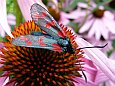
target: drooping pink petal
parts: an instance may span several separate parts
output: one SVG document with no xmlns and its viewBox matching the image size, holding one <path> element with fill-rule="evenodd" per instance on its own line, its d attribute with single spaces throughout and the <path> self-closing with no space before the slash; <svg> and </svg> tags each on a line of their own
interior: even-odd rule
<svg viewBox="0 0 115 86">
<path fill-rule="evenodd" d="M 5 32 L 0 23 L 0 36 L 3 37 L 5 36 Z"/>
<path fill-rule="evenodd" d="M 0 24 L 2 28 L 3 30 L 4 28 L 4 30 L 9 36 L 13 38 L 13 34 L 12 36 L 10 29 L 11 30 L 8 24 L 7 20 L 6 7 L 6 0 L 0 0 Z"/>
<path fill-rule="evenodd" d="M 75 86 L 98 86 L 96 84 L 91 81 L 87 81 L 87 82 L 82 78 L 76 77 L 72 79 L 77 82 L 73 84 L 75 84 Z"/>
<path fill-rule="evenodd" d="M 37 3 L 41 5 L 45 8 L 47 9 L 44 4 L 43 4 L 41 0 L 27 0 L 29 1 L 25 0 L 17 0 L 22 13 L 26 21 L 30 20 L 28 21 L 32 20 L 31 16 L 30 11 L 31 6 L 35 3 Z"/>
<path fill-rule="evenodd" d="M 4 86 L 4 85 L 7 81 L 5 80 L 8 80 L 8 77 L 0 77 L 0 86 Z M 6 72 L 2 74 L 7 74 L 7 72 Z"/>
<path fill-rule="evenodd" d="M 88 81 L 90 81 L 94 82 L 95 80 L 95 79 L 97 72 L 97 68 L 96 67 L 91 60 L 87 59 L 87 56 L 85 56 L 84 61 L 85 61 L 85 65 L 82 67 L 84 67 L 83 70 L 86 70 L 84 72 L 86 76 Z"/>
<path fill-rule="evenodd" d="M 104 82 L 108 80 L 109 78 L 99 69 L 98 68 L 97 74 L 95 78 L 95 83 L 99 84 Z"/>
<path fill-rule="evenodd" d="M 5 45 L 2 43 L 0 43 L 0 49 L 4 47 Z"/>
<path fill-rule="evenodd" d="M 107 81 L 106 82 L 106 86 L 115 86 L 115 82 L 114 84 L 113 82 L 109 80 Z"/>
<path fill-rule="evenodd" d="M 115 83 L 110 80 L 99 68 L 95 79 L 95 83 L 100 84 L 100 86 L 104 86 L 103 85 L 105 82 L 106 86 L 115 86 Z"/>
<path fill-rule="evenodd" d="M 113 68 L 114 64 L 113 63 L 112 64 L 110 60 L 109 62 L 109 59 L 99 50 L 95 48 L 96 49 L 90 49 L 86 48 L 85 50 L 84 48 L 84 51 L 93 62 L 94 64 L 98 66 L 103 73 L 110 79 L 114 82 L 115 82 L 115 75 L 114 77 L 115 73 L 114 75 L 115 72 Z M 84 47 L 93 46 L 91 44 L 80 38 L 77 38 L 76 41 L 78 44 L 79 45 L 82 47 Z"/>
</svg>

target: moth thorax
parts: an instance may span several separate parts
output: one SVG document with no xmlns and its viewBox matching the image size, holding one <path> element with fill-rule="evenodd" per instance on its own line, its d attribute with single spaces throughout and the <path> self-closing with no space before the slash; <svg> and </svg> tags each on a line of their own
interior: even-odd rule
<svg viewBox="0 0 115 86">
<path fill-rule="evenodd" d="M 60 38 L 60 40 L 59 38 L 57 42 L 60 46 L 65 47 L 69 45 L 69 40 L 66 38 Z"/>
</svg>

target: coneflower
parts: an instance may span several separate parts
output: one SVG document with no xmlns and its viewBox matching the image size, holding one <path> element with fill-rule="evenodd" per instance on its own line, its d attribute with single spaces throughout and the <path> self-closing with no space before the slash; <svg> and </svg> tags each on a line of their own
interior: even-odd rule
<svg viewBox="0 0 115 86">
<path fill-rule="evenodd" d="M 12 44 L 12 37 L 11 39 L 8 35 L 6 38 L 10 41 L 8 42 L 3 42 L 3 47 L 1 47 L 0 52 L 1 50 L 0 56 L 1 60 L 0 63 L 3 64 L 0 68 L 0 71 L 3 71 L 3 73 L 0 77 L 9 77 L 9 81 L 4 85 L 15 86 L 74 86 L 74 82 L 76 82 L 72 79 L 76 77 L 81 77 L 82 79 L 82 75 L 79 72 L 83 70 L 83 66 L 82 68 L 83 63 L 83 59 L 82 61 L 83 55 L 82 56 L 83 52 L 82 50 L 76 50 L 75 54 L 65 53 L 52 51 L 50 50 L 38 48 L 33 48 L 16 46 Z M 19 27 L 15 28 L 13 32 L 12 30 L 12 33 L 14 37 L 15 38 L 22 35 L 26 35 L 36 31 L 41 33 L 41 29 L 35 25 L 36 24 L 32 21 L 28 22 L 24 22 L 26 23 L 19 25 Z M 76 36 L 73 32 L 62 25 L 61 26 L 66 34 L 70 40 L 71 43 L 74 48 L 78 48 L 78 46 L 74 40 Z M 79 62 L 82 62 L 82 64 L 81 63 Z"/>
</svg>

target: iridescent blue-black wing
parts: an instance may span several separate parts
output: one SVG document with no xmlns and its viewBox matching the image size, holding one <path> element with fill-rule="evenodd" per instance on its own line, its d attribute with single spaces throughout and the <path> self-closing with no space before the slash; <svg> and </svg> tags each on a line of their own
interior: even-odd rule
<svg viewBox="0 0 115 86">
<path fill-rule="evenodd" d="M 36 24 L 44 31 L 51 36 L 57 39 L 59 39 L 61 36 L 61 38 L 65 38 L 65 34 L 61 27 L 59 25 L 54 19 L 48 12 L 45 8 L 40 5 L 36 3 L 32 5 L 31 8 L 31 16 L 35 23 Z"/>
<path fill-rule="evenodd" d="M 55 51 L 62 52 L 62 50 L 60 46 L 58 45 L 56 40 L 51 38 L 49 37 L 51 36 L 43 35 L 39 36 L 31 35 L 27 35 L 23 36 L 20 36 L 14 39 L 13 38 L 12 44 L 16 45 L 17 46 L 29 47 L 36 48 L 41 48 Z"/>
</svg>

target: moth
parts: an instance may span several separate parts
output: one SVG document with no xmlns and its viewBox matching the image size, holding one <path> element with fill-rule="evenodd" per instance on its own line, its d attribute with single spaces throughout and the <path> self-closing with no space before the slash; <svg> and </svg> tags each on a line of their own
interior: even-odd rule
<svg viewBox="0 0 115 86">
<path fill-rule="evenodd" d="M 45 8 L 40 5 L 36 3 L 32 5 L 30 11 L 31 11 L 31 15 L 32 19 L 35 23 L 37 25 L 42 29 L 40 30 L 42 30 L 46 33 L 40 32 L 32 32 L 31 34 L 23 36 L 20 36 L 14 39 L 12 42 L 14 45 L 27 47 L 38 48 L 42 48 L 51 50 L 55 51 L 68 52 L 73 53 L 71 54 L 75 53 L 75 50 L 73 49 L 69 39 L 65 34 L 60 26 L 55 20 L 49 13 Z"/>
<path fill-rule="evenodd" d="M 75 52 L 77 49 L 75 49 L 71 46 L 73 45 L 71 44 L 69 39 L 65 34 L 62 28 L 49 13 L 45 8 L 40 5 L 36 3 L 32 5 L 30 11 L 31 11 L 31 15 L 32 19 L 38 27 L 39 27 L 46 33 L 40 32 L 32 32 L 31 34 L 23 36 L 20 36 L 14 39 L 13 40 L 12 42 L 14 45 L 28 47 L 37 48 L 41 48 L 50 50 L 64 52 L 64 53 L 68 52 L 72 54 L 75 54 Z M 103 46 L 97 46 L 89 47 L 77 48 L 79 49 L 90 48 L 102 48 L 106 46 L 107 44 Z"/>
</svg>

